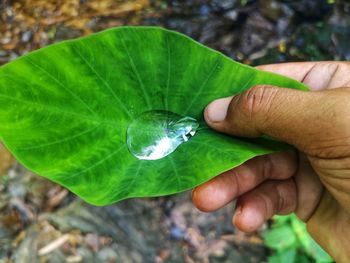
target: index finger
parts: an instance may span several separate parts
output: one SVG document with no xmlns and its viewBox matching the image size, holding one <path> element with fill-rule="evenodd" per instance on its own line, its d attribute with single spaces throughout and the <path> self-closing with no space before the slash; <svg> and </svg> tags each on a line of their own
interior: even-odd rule
<svg viewBox="0 0 350 263">
<path fill-rule="evenodd" d="M 350 62 L 341 62 L 325 61 L 323 62 L 293 62 L 289 63 L 273 64 L 257 66 L 258 69 L 275 73 L 289 77 L 301 82 L 307 85 L 312 90 L 316 90 L 329 89 L 348 86 L 350 83 Z"/>
</svg>

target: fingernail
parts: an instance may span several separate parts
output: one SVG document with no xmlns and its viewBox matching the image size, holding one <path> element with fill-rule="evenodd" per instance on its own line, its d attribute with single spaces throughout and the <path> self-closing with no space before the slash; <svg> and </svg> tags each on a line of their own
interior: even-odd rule
<svg viewBox="0 0 350 263">
<path fill-rule="evenodd" d="M 220 122 L 225 120 L 227 113 L 228 107 L 232 99 L 232 97 L 227 97 L 229 98 L 224 98 L 216 100 L 210 103 L 207 108 L 207 118 L 208 118 L 210 122 Z"/>
</svg>

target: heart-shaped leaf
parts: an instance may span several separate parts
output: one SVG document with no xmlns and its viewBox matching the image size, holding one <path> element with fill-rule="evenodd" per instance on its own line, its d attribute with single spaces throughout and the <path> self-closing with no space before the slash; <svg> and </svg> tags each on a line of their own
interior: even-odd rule
<svg viewBox="0 0 350 263">
<path fill-rule="evenodd" d="M 204 128 L 187 142 L 180 145 L 174 152 L 159 160 L 140 160 L 130 153 L 126 143 L 126 132 L 130 123 L 142 113 L 152 110 L 163 110 L 194 118 L 203 124 L 202 113 L 205 106 L 214 99 L 238 93 L 256 84 L 268 84 L 306 90 L 305 86 L 291 79 L 258 70 L 235 62 L 221 54 L 202 45 L 181 34 L 155 27 L 122 27 L 109 30 L 76 40 L 59 43 L 24 56 L 0 68 L 0 138 L 19 161 L 29 169 L 66 187 L 90 203 L 98 205 L 105 205 L 125 198 L 166 195 L 189 189 L 208 180 L 219 173 L 238 165 L 255 156 L 283 149 L 285 145 L 267 139 L 247 140 L 226 136 Z"/>
</svg>

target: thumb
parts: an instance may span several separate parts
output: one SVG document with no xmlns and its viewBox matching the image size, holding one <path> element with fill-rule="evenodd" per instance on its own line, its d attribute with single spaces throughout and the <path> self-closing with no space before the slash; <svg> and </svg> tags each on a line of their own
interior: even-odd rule
<svg viewBox="0 0 350 263">
<path fill-rule="evenodd" d="M 349 106 L 346 102 L 349 98 L 349 89 L 337 89 L 325 91 L 302 91 L 265 85 L 260 85 L 252 88 L 236 96 L 224 98 L 216 100 L 209 104 L 205 110 L 205 118 L 209 126 L 218 131 L 232 135 L 247 137 L 258 137 L 264 134 L 287 142 L 304 151 L 315 145 L 315 141 L 329 140 L 333 130 L 337 129 L 337 134 L 349 128 L 344 125 L 344 120 L 349 118 Z M 346 115 L 346 119 L 341 117 Z"/>
</svg>

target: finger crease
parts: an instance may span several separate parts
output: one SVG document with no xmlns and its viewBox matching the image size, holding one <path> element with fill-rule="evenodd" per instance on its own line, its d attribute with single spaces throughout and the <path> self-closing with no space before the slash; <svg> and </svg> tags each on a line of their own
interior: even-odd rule
<svg viewBox="0 0 350 263">
<path fill-rule="evenodd" d="M 312 66 L 306 73 L 302 79 L 301 82 L 304 83 L 304 82 L 316 66 L 318 64 L 316 63 L 312 65 Z"/>
<path fill-rule="evenodd" d="M 262 163 L 263 163 L 263 180 L 265 180 L 270 177 L 273 173 L 274 167 L 272 166 L 274 166 L 270 155 L 266 155 L 265 158 Z"/>
<path fill-rule="evenodd" d="M 278 213 L 282 212 L 285 205 L 285 201 L 283 197 L 282 196 L 281 192 L 278 186 L 276 186 L 274 187 L 277 193 L 278 197 L 277 205 L 277 209 L 276 213 Z"/>
<path fill-rule="evenodd" d="M 274 211 L 273 212 L 273 207 L 271 212 L 268 206 L 268 202 L 266 197 L 262 194 L 257 194 L 256 197 L 261 199 L 263 201 L 265 213 L 265 219 L 266 219 L 272 216 Z"/>
<path fill-rule="evenodd" d="M 240 190 L 239 181 L 237 177 L 238 176 L 236 172 L 233 172 L 233 176 L 232 176 L 234 181 L 233 184 L 234 185 L 236 185 L 236 196 L 239 195 L 240 195 Z"/>
<path fill-rule="evenodd" d="M 328 87 L 328 86 L 338 71 L 339 67 L 339 64 L 337 63 L 333 70 L 330 74 L 329 80 L 328 81 L 326 85 L 324 85 L 324 87 Z"/>
</svg>

